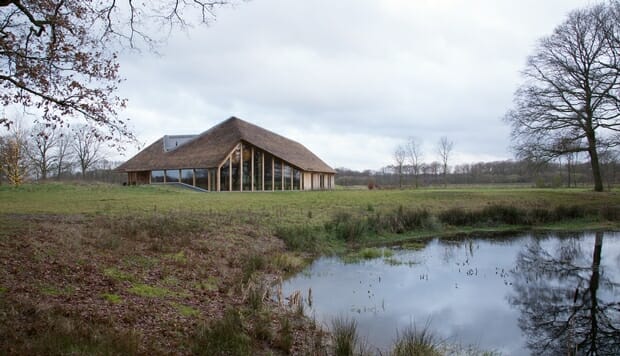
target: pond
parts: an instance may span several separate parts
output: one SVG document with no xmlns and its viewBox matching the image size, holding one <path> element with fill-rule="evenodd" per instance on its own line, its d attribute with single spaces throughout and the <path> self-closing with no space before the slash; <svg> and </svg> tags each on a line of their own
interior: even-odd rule
<svg viewBox="0 0 620 356">
<path fill-rule="evenodd" d="M 580 354 L 620 355 L 620 232 L 540 235 L 525 234 L 509 237 L 458 239 L 433 239 L 417 250 L 389 248 L 387 256 L 350 264 L 337 257 L 320 257 L 303 272 L 285 282 L 282 287 L 285 295 L 298 291 L 306 296 L 306 313 L 328 328 L 335 316 L 355 318 L 360 336 L 376 350 L 389 350 L 399 330 L 414 324 L 419 330 L 428 324 L 435 337 L 453 345 L 474 346 L 483 350 L 494 350 L 506 355 L 568 354 L 567 347 L 578 348 Z M 308 290 L 311 289 L 311 306 L 307 302 Z"/>
</svg>

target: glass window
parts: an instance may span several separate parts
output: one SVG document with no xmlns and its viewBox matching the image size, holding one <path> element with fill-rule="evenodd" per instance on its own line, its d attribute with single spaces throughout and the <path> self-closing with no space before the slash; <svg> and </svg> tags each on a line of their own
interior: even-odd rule
<svg viewBox="0 0 620 356">
<path fill-rule="evenodd" d="M 217 170 L 215 167 L 214 169 L 210 169 L 208 170 L 209 178 L 209 184 L 210 182 L 209 190 L 212 191 L 216 191 L 217 189 L 216 183 L 217 179 Z"/>
<path fill-rule="evenodd" d="M 274 190 L 282 190 L 282 162 L 278 160 L 274 160 Z"/>
<path fill-rule="evenodd" d="M 284 190 L 291 190 L 292 188 L 292 180 L 291 182 L 292 174 L 292 168 L 285 164 L 283 166 Z"/>
<path fill-rule="evenodd" d="M 177 169 L 173 170 L 166 170 L 165 173 L 166 177 L 166 181 L 167 183 L 174 182 L 179 182 L 179 170 Z"/>
<path fill-rule="evenodd" d="M 258 191 L 262 190 L 262 152 L 258 150 L 254 149 L 254 189 Z"/>
<path fill-rule="evenodd" d="M 273 176 L 272 167 L 273 161 L 273 157 L 265 152 L 264 157 L 265 166 L 264 173 L 264 178 L 265 190 L 273 190 L 273 181 L 272 183 Z"/>
<path fill-rule="evenodd" d="M 164 181 L 164 171 L 162 170 L 154 170 L 156 171 L 151 171 L 151 182 L 154 183 L 163 183 Z"/>
<path fill-rule="evenodd" d="M 196 186 L 206 190 L 209 190 L 208 181 L 208 170 L 206 169 L 196 169 L 194 170 L 195 174 Z"/>
<path fill-rule="evenodd" d="M 252 167 L 251 168 L 252 160 L 252 147 L 245 145 L 243 145 L 242 176 L 243 174 L 243 191 L 251 191 L 252 187 L 251 185 L 252 183 L 251 171 Z"/>
<path fill-rule="evenodd" d="M 301 182 L 301 173 L 299 170 L 295 169 L 293 171 L 293 189 L 296 190 L 300 190 Z"/>
<path fill-rule="evenodd" d="M 182 170 L 181 171 L 181 182 L 185 184 L 191 185 L 193 186 L 194 185 L 194 181 L 193 177 L 194 177 L 193 169 L 184 169 Z"/>
<path fill-rule="evenodd" d="M 229 175 L 230 169 L 230 159 L 228 159 L 222 166 L 220 170 L 220 190 L 223 191 L 229 191 L 229 185 L 230 179 Z"/>
<path fill-rule="evenodd" d="M 240 164 L 241 158 L 241 150 L 238 146 L 233 153 L 231 158 L 232 160 L 231 171 L 232 169 L 232 191 L 239 191 L 240 189 L 241 172 L 240 168 L 241 168 Z"/>
</svg>

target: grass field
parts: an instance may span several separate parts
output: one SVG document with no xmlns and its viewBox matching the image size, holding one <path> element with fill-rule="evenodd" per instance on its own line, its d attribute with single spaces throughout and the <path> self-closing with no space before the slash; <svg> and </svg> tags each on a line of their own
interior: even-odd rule
<svg viewBox="0 0 620 356">
<path fill-rule="evenodd" d="M 341 190 L 318 192 L 220 193 L 201 193 L 174 187 L 150 186 L 125 187 L 102 184 L 51 184 L 25 185 L 20 187 L 0 186 L 0 214 L 104 214 L 113 215 L 150 213 L 156 211 L 160 212 L 225 213 L 249 213 L 270 219 L 274 222 L 294 223 L 305 222 L 309 216 L 323 223 L 336 212 L 343 211 L 354 213 L 370 210 L 386 211 L 401 205 L 408 208 L 421 208 L 436 212 L 456 207 L 473 210 L 494 204 L 503 204 L 526 208 L 539 207 L 544 208 L 576 205 L 592 208 L 620 205 L 620 194 L 616 192 L 595 193 L 587 189 L 484 188 L 466 189 L 374 190 Z"/>
<path fill-rule="evenodd" d="M 620 219 L 620 195 L 616 192 L 596 193 L 581 189 L 516 189 L 498 188 L 395 190 L 341 190 L 321 192 L 235 193 L 200 193 L 167 186 L 124 187 L 101 184 L 72 184 L 50 183 L 25 185 L 18 188 L 0 185 L 0 354 L 165 354 L 171 350 L 181 354 L 276 354 L 323 353 L 330 347 L 320 329 L 299 314 L 299 305 L 274 302 L 267 292 L 277 290 L 277 281 L 287 273 L 298 271 L 309 259 L 321 253 L 342 252 L 362 247 L 446 234 L 506 231 L 525 229 L 618 229 Z M 360 249 L 359 256 L 373 249 Z"/>
</svg>

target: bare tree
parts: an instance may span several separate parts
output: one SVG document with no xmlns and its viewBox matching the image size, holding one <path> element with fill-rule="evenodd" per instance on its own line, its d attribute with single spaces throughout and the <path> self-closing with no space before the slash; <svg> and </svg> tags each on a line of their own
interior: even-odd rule
<svg viewBox="0 0 620 356">
<path fill-rule="evenodd" d="M 414 175 L 415 187 L 418 188 L 419 186 L 419 177 L 422 166 L 422 162 L 423 152 L 421 148 L 420 141 L 414 137 L 410 137 L 407 142 L 405 147 L 407 155 L 408 160 L 411 165 L 412 172 Z"/>
<path fill-rule="evenodd" d="M 52 126 L 47 126 L 42 124 L 38 124 L 33 127 L 30 133 L 30 142 L 29 157 L 35 171 L 40 179 L 46 180 L 50 171 L 52 171 L 56 163 L 56 158 L 53 153 L 56 148 L 58 139 L 57 137 L 57 133 Z"/>
<path fill-rule="evenodd" d="M 56 179 L 60 179 L 62 175 L 63 171 L 69 170 L 72 164 L 71 159 L 72 161 L 73 156 L 71 147 L 72 143 L 72 136 L 68 130 L 60 130 L 57 135 L 57 140 L 55 153 L 55 157 Z"/>
<path fill-rule="evenodd" d="M 396 166 L 397 172 L 399 176 L 399 188 L 403 189 L 402 188 L 403 168 L 406 158 L 406 152 L 405 148 L 401 145 L 398 145 L 395 150 L 394 153 L 394 159 L 396 163 Z"/>
<path fill-rule="evenodd" d="M 81 169 L 82 178 L 84 178 L 87 170 L 95 165 L 102 158 L 100 134 L 96 129 L 85 125 L 83 125 L 74 130 L 73 140 L 71 144 L 72 150 Z"/>
<path fill-rule="evenodd" d="M 446 137 L 447 136 L 442 136 L 438 144 L 438 153 L 440 157 L 442 165 L 442 171 L 444 184 L 447 188 L 447 178 L 449 158 L 450 158 L 454 145 L 455 144 Z"/>
<path fill-rule="evenodd" d="M 27 135 L 26 131 L 19 122 L 12 126 L 10 132 L 0 140 L 0 169 L 11 185 L 18 186 L 22 184 L 28 172 L 28 168 L 29 164 L 28 159 L 28 154 Z"/>
<path fill-rule="evenodd" d="M 598 5 L 571 12 L 566 21 L 557 27 L 551 36 L 541 39 L 533 55 L 529 57 L 524 73 L 525 81 L 516 92 L 514 98 L 515 108 L 507 113 L 505 119 L 512 127 L 513 145 L 518 157 L 525 159 L 549 161 L 562 155 L 573 152 L 587 152 L 590 159 L 595 191 L 603 191 L 603 185 L 599 160 L 599 151 L 619 145 L 620 121 L 620 48 L 617 37 L 620 25 L 612 10 L 617 9 L 617 1 L 610 5 Z"/>
<path fill-rule="evenodd" d="M 3 89 L 0 95 L 0 102 L 4 105 L 15 104 L 39 109 L 43 114 L 42 120 L 51 124 L 63 124 L 69 116 L 81 117 L 89 124 L 98 126 L 106 132 L 100 139 L 134 138 L 125 121 L 118 117 L 118 110 L 125 106 L 125 100 L 115 95 L 120 78 L 117 49 L 126 46 L 133 48 L 145 47 L 156 48 L 173 29 L 186 28 L 193 23 L 209 23 L 214 17 L 215 8 L 236 0 L 128 1 L 52 0 L 24 1 L 20 0 L 0 0 L 0 83 Z M 10 126 L 11 121 L 0 117 L 0 125 Z"/>
</svg>

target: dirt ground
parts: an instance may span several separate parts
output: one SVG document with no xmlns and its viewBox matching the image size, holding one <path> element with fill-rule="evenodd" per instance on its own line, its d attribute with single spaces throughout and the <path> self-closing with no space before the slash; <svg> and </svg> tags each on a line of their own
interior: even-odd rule
<svg viewBox="0 0 620 356">
<path fill-rule="evenodd" d="M 147 217 L 131 218 L 37 215 L 13 215 L 3 217 L 6 227 L 0 235 L 0 354 L 190 354 L 201 353 L 201 342 L 205 342 L 200 330 L 209 330 L 229 309 L 241 317 L 241 335 L 247 336 L 250 353 L 267 354 L 295 354 L 313 347 L 318 352 L 321 334 L 313 323 L 300 316 L 299 307 L 289 307 L 286 299 L 277 300 L 277 282 L 286 266 L 273 264 L 285 253 L 282 242 L 257 225 L 208 223 L 155 214 Z"/>
</svg>

